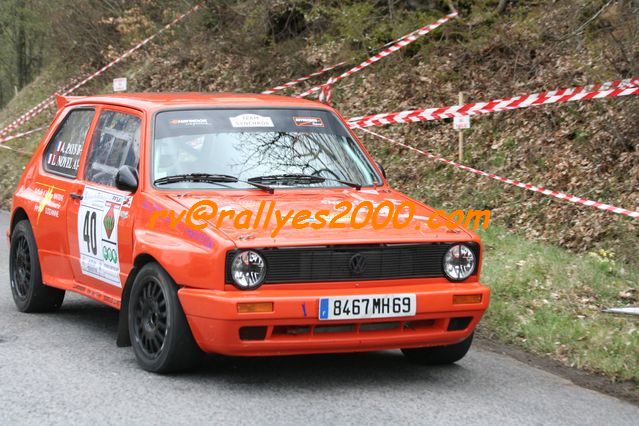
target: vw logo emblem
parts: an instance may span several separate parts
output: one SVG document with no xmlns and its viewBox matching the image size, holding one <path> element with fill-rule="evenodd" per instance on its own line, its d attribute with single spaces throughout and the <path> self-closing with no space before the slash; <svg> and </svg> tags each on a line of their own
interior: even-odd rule
<svg viewBox="0 0 639 426">
<path fill-rule="evenodd" d="M 365 256 L 359 253 L 357 253 L 351 257 L 349 263 L 349 267 L 352 273 L 356 275 L 360 275 L 364 273 L 366 269 L 367 260 Z"/>
</svg>

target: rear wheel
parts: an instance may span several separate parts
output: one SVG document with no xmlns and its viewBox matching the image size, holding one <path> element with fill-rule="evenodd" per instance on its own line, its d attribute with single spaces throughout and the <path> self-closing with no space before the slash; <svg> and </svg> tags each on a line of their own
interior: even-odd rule
<svg viewBox="0 0 639 426">
<path fill-rule="evenodd" d="M 14 301 L 19 311 L 24 312 L 47 312 L 57 310 L 62 304 L 66 291 L 43 285 L 36 243 L 30 223 L 26 220 L 22 220 L 15 227 L 11 235 L 10 254 L 10 283 Z"/>
<path fill-rule="evenodd" d="M 165 270 L 156 263 L 149 263 L 142 268 L 134 280 L 128 305 L 128 322 L 132 345 L 137 359 L 142 368 L 148 371 L 160 373 L 176 372 L 195 367 L 199 364 L 203 354 L 193 337 L 177 295 L 177 287 L 175 283 Z"/>
<path fill-rule="evenodd" d="M 461 342 L 454 345 L 419 348 L 403 349 L 401 350 L 408 360 L 415 363 L 425 365 L 437 365 L 454 363 L 462 359 L 467 353 L 472 343 L 474 332 L 471 335 Z"/>
</svg>

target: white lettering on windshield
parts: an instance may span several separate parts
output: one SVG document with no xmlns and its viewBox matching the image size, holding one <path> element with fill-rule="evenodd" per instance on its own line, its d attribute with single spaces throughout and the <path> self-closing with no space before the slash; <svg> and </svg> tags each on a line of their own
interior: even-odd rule
<svg viewBox="0 0 639 426">
<path fill-rule="evenodd" d="M 269 117 L 262 116 L 255 114 L 242 114 L 235 117 L 229 117 L 232 126 L 235 128 L 256 127 L 274 127 L 273 120 Z"/>
</svg>

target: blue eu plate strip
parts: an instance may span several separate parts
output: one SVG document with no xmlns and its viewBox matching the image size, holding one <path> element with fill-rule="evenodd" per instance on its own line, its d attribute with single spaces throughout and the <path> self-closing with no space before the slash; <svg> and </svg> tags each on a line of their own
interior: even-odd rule
<svg viewBox="0 0 639 426">
<path fill-rule="evenodd" d="M 320 300 L 319 319 L 328 319 L 329 303 L 328 304 L 329 300 L 328 298 L 322 298 Z"/>
</svg>

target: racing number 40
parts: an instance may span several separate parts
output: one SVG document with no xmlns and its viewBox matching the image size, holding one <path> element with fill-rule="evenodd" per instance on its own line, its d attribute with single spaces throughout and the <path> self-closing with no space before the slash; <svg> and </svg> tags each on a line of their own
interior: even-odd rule
<svg viewBox="0 0 639 426">
<path fill-rule="evenodd" d="M 93 255 L 97 255 L 97 243 L 96 216 L 96 212 L 87 211 L 85 215 L 83 227 L 83 238 L 87 245 L 87 251 L 93 253 Z"/>
</svg>

